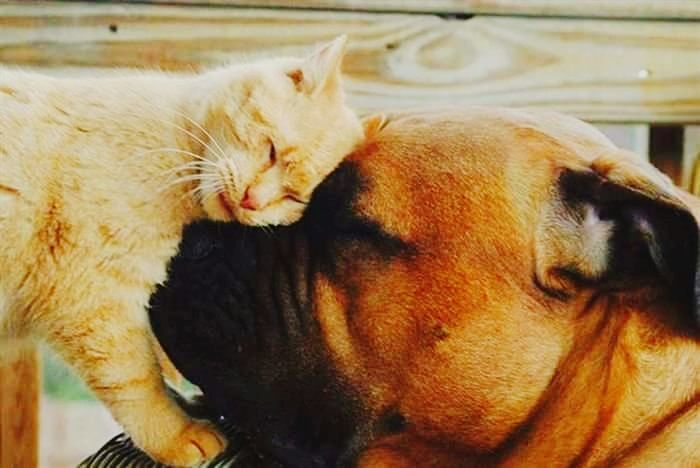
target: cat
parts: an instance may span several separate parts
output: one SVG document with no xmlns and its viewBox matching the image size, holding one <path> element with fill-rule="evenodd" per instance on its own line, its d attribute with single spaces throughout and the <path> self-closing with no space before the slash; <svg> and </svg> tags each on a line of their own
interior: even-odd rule
<svg viewBox="0 0 700 468">
<path fill-rule="evenodd" d="M 153 71 L 116 78 L 71 79 L 0 69 L 0 345 L 7 349 L 19 342 L 44 340 L 72 365 L 140 448 L 162 464 L 191 467 L 218 454 L 226 442 L 211 425 L 188 418 L 167 395 L 156 358 L 146 310 L 150 293 L 165 279 L 168 260 L 176 253 L 184 225 L 198 219 L 233 220 L 250 225 L 289 224 L 299 219 L 314 188 L 363 140 L 364 132 L 357 115 L 347 106 L 341 84 L 341 65 L 347 40 L 343 35 L 304 58 L 273 58 L 251 63 L 226 66 L 195 75 L 177 76 Z"/>
</svg>

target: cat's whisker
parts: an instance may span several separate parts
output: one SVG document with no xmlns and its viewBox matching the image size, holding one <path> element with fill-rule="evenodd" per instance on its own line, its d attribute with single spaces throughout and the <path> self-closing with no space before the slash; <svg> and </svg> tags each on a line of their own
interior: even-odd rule
<svg viewBox="0 0 700 468">
<path fill-rule="evenodd" d="M 234 170 L 235 165 L 232 167 L 232 161 L 228 160 L 223 160 L 218 164 L 214 165 L 216 170 L 215 177 L 220 178 L 222 182 L 222 187 L 226 188 L 229 192 L 235 192 L 238 184 L 238 179 Z"/>
<path fill-rule="evenodd" d="M 181 202 L 186 199 L 194 199 L 198 203 L 202 203 L 204 198 L 203 193 L 204 192 L 199 186 L 189 190 L 185 192 L 180 196 L 179 201 Z"/>
<path fill-rule="evenodd" d="M 181 184 L 191 182 L 215 181 L 219 179 L 218 175 L 212 174 L 205 174 L 197 173 L 195 174 L 191 174 L 184 176 L 182 176 L 170 182 L 158 190 L 158 194 L 161 194 Z"/>
<path fill-rule="evenodd" d="M 223 174 L 222 179 L 222 184 L 225 190 L 229 192 L 235 192 L 235 189 L 236 185 L 234 180 L 232 180 L 232 177 L 228 177 L 226 176 L 231 175 L 230 172 L 227 172 Z"/>
<path fill-rule="evenodd" d="M 159 175 L 168 176 L 184 175 L 193 174 L 197 174 L 201 173 L 202 169 L 200 166 L 187 165 L 183 165 L 166 170 L 162 171 Z"/>
<path fill-rule="evenodd" d="M 169 148 L 165 147 L 163 148 L 158 148 L 153 150 L 149 150 L 148 153 L 155 152 L 162 152 L 180 154 L 186 155 L 191 157 L 195 159 L 201 163 L 207 163 L 214 164 L 206 158 L 202 156 L 190 151 L 177 148 Z"/>
<path fill-rule="evenodd" d="M 182 127 L 176 123 L 154 115 L 152 117 L 161 122 L 169 125 L 189 136 L 209 150 L 216 159 L 216 163 L 204 157 L 193 152 L 177 148 L 164 148 L 148 150 L 140 154 L 140 156 L 161 151 L 168 151 L 177 154 L 181 154 L 190 156 L 210 167 L 220 170 L 219 162 L 229 166 L 234 185 L 238 185 L 239 177 L 240 172 L 236 163 L 232 158 L 225 158 L 225 152 L 215 137 L 200 124 L 190 117 L 183 113 L 175 109 L 167 109 L 171 112 L 184 118 L 204 133 L 207 138 L 211 141 L 214 147 L 192 132 Z M 176 169 L 172 172 L 178 172 Z"/>
<path fill-rule="evenodd" d="M 212 175 L 198 174 L 191 174 L 186 176 L 182 176 L 170 182 L 164 186 L 165 189 L 185 183 L 191 182 L 195 182 L 216 181 L 216 177 Z"/>
<path fill-rule="evenodd" d="M 213 177 L 207 180 L 207 184 L 200 184 L 190 190 L 190 192 L 201 192 L 208 191 L 218 195 L 220 191 L 226 188 L 222 183 L 220 178 Z"/>
<path fill-rule="evenodd" d="M 171 109 L 171 113 L 172 112 L 186 119 L 195 126 L 201 131 L 211 140 L 218 150 L 220 156 L 224 159 L 225 152 L 218 142 L 214 136 L 201 125 L 193 119 L 187 115 L 175 109 Z"/>
<path fill-rule="evenodd" d="M 189 190 L 181 195 L 180 200 L 181 201 L 186 198 L 193 198 L 200 202 L 202 201 L 201 191 L 199 186 L 197 187 Z"/>
<path fill-rule="evenodd" d="M 206 175 L 209 172 L 206 172 L 206 167 L 195 165 L 184 165 L 166 170 L 161 173 L 162 175 L 169 176 L 187 175 L 198 174 Z"/>
<path fill-rule="evenodd" d="M 239 182 L 240 172 L 237 166 L 235 161 L 231 158 L 224 160 L 224 162 L 228 167 L 227 175 L 231 175 L 231 182 L 234 187 L 240 185 Z"/>
<path fill-rule="evenodd" d="M 215 164 L 208 161 L 195 161 L 193 162 L 189 162 L 166 170 L 161 173 L 164 175 L 186 171 L 200 171 L 200 172 L 210 166 L 216 169 L 220 168 Z"/>
<path fill-rule="evenodd" d="M 125 165 L 131 163 L 133 159 L 140 158 L 146 155 L 156 153 L 168 153 L 168 152 L 187 155 L 196 159 L 200 162 L 204 164 L 209 163 L 213 165 L 215 164 L 203 157 L 192 152 L 175 148 L 167 148 L 158 148 L 146 150 L 135 154 L 121 161 L 121 163 Z"/>
<path fill-rule="evenodd" d="M 172 122 L 169 123 L 176 129 L 181 131 L 194 139 L 199 143 L 206 149 L 210 151 L 218 160 L 225 159 L 225 155 L 213 148 L 207 143 L 190 131 Z M 207 132 L 206 135 L 211 139 L 211 135 Z"/>
<path fill-rule="evenodd" d="M 152 115 L 153 118 L 163 123 L 165 123 L 186 134 L 202 145 L 206 149 L 207 149 L 219 159 L 226 159 L 224 153 L 219 144 L 210 133 L 205 130 L 200 128 L 205 134 L 219 149 L 218 151 L 206 142 L 192 132 L 180 126 L 176 123 L 158 116 Z M 183 115 L 178 111 L 174 109 L 170 109 L 170 111 L 176 114 Z M 198 123 L 197 127 L 201 127 Z M 197 123 L 192 120 L 193 123 Z"/>
<path fill-rule="evenodd" d="M 181 176 L 174 180 L 169 183 L 177 183 L 181 181 L 196 180 L 216 180 L 221 179 L 219 175 L 215 173 L 202 173 L 198 172 L 196 173 L 192 173 Z"/>
<path fill-rule="evenodd" d="M 189 190 L 185 193 L 185 195 L 192 196 L 198 196 L 200 199 L 203 192 L 204 192 L 204 188 L 200 185 L 197 185 L 197 186 Z"/>
<path fill-rule="evenodd" d="M 170 106 L 166 111 L 184 118 L 204 133 L 204 135 L 212 141 L 216 147 L 217 151 L 212 148 L 205 142 L 191 132 L 171 121 L 166 120 L 154 115 L 152 116 L 157 119 L 172 125 L 177 129 L 182 131 L 193 138 L 221 159 L 225 156 L 225 152 L 213 135 L 209 132 L 200 124 L 184 113 Z"/>
<path fill-rule="evenodd" d="M 225 189 L 225 186 L 220 177 L 212 177 L 205 180 L 206 184 L 202 184 L 197 187 L 201 190 L 208 190 L 213 192 L 217 192 L 222 189 Z"/>
<path fill-rule="evenodd" d="M 183 196 L 197 197 L 201 203 L 205 199 L 207 194 L 210 194 L 210 196 L 217 196 L 221 193 L 225 191 L 225 187 L 221 183 L 220 181 L 217 181 L 210 186 L 206 187 L 199 185 L 191 189 L 186 193 Z"/>
</svg>

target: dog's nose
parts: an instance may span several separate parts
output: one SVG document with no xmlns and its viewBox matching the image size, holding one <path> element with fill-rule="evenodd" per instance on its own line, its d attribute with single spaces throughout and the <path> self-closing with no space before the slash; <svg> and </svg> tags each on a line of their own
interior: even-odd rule
<svg viewBox="0 0 700 468">
<path fill-rule="evenodd" d="M 245 209 L 251 210 L 255 210 L 259 208 L 259 204 L 257 200 L 251 192 L 249 187 L 247 188 L 241 201 L 240 206 Z"/>
</svg>

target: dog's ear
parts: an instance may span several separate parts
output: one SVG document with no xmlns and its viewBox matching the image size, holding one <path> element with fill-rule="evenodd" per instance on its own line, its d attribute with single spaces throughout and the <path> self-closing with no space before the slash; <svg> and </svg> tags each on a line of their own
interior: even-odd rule
<svg viewBox="0 0 700 468">
<path fill-rule="evenodd" d="M 565 297 L 574 293 L 581 287 L 606 287 L 614 290 L 641 284 L 663 284 L 669 290 L 698 311 L 698 296 L 696 289 L 698 266 L 698 223 L 672 182 L 648 163 L 633 155 L 620 150 L 595 159 L 588 167 L 562 169 L 553 187 L 549 202 L 545 204 L 537 227 L 535 247 L 536 277 L 540 285 L 554 294 Z"/>
</svg>

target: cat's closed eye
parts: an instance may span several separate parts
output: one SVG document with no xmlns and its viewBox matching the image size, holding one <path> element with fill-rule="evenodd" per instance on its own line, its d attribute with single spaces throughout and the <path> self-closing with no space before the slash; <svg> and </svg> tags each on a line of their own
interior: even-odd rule
<svg viewBox="0 0 700 468">
<path fill-rule="evenodd" d="M 273 142 L 270 142 L 269 157 L 269 161 L 271 166 L 277 163 L 277 155 L 275 146 Z"/>
</svg>

